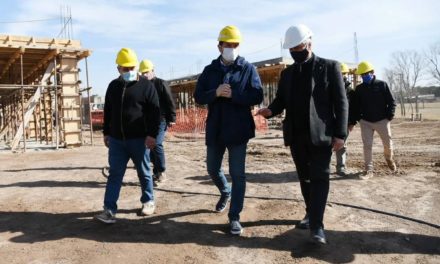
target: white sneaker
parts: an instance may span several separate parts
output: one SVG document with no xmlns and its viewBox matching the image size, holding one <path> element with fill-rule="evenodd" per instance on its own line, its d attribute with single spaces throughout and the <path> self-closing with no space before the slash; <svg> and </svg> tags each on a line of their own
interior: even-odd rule
<svg viewBox="0 0 440 264">
<path fill-rule="evenodd" d="M 371 179 L 374 175 L 373 171 L 372 170 L 368 170 L 366 171 L 361 175 L 358 177 L 362 180 L 366 180 Z"/>
<path fill-rule="evenodd" d="M 146 216 L 154 214 L 155 209 L 155 205 L 154 201 L 147 201 L 149 202 L 143 203 L 141 211 L 141 215 Z"/>
</svg>

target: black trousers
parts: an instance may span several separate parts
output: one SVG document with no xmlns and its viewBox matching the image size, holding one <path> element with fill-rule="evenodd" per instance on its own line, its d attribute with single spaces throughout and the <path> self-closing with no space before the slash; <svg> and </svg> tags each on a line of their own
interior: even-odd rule
<svg viewBox="0 0 440 264">
<path fill-rule="evenodd" d="M 306 206 L 306 211 L 309 216 L 311 230 L 312 229 L 324 228 L 323 222 L 324 215 L 329 189 L 329 184 L 330 164 L 332 152 L 332 146 L 314 146 L 308 136 L 297 136 L 290 147 L 292 156 L 296 167 L 300 183 L 301 190 Z"/>
</svg>

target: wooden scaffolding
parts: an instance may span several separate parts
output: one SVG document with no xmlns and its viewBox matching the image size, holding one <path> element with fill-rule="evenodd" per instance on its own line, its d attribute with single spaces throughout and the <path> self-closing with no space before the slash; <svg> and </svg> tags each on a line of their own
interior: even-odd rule
<svg viewBox="0 0 440 264">
<path fill-rule="evenodd" d="M 78 62 L 85 57 L 87 70 L 87 57 L 91 54 L 90 50 L 82 49 L 79 41 L 75 40 L 40 38 L 22 36 L 0 35 L 0 144 L 4 144 L 15 151 L 22 142 L 24 152 L 26 148 L 26 141 L 33 140 L 40 143 L 53 144 L 55 148 L 62 147 L 72 147 L 82 145 L 81 114 L 81 93 L 86 90 L 89 95 L 90 88 L 87 81 L 87 87 L 81 90 L 80 85 Z"/>
<path fill-rule="evenodd" d="M 278 81 L 281 71 L 293 62 L 291 59 L 281 58 L 277 58 L 253 63 L 259 74 L 263 85 L 264 97 L 263 105 L 266 105 L 274 99 L 278 83 Z M 199 74 L 176 79 L 170 80 L 170 87 L 173 93 L 175 99 L 176 105 L 179 109 L 184 109 L 194 107 L 196 106 L 193 96 Z"/>
</svg>

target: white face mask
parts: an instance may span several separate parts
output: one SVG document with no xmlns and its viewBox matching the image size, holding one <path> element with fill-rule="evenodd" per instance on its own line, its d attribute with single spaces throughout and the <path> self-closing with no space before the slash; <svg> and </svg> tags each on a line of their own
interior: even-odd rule
<svg viewBox="0 0 440 264">
<path fill-rule="evenodd" d="M 223 48 L 222 56 L 224 60 L 226 60 L 228 62 L 234 62 L 235 60 L 238 56 L 239 51 L 238 48 Z"/>
</svg>

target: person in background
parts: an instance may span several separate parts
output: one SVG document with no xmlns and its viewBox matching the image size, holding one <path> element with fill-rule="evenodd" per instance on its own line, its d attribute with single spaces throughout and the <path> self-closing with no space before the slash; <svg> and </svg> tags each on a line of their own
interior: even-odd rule
<svg viewBox="0 0 440 264">
<path fill-rule="evenodd" d="M 336 156 L 336 173 L 341 176 L 345 176 L 346 174 L 346 167 L 347 147 L 347 143 L 348 133 L 347 135 L 347 139 L 346 137 L 344 145 L 342 148 L 335 152 Z M 346 63 L 340 63 L 341 67 L 341 71 L 344 83 L 347 99 L 349 103 L 350 101 L 350 97 L 353 91 L 352 87 L 351 86 L 351 82 L 348 80 L 349 68 Z"/>
<path fill-rule="evenodd" d="M 160 78 L 156 77 L 153 63 L 149 60 L 142 60 L 139 67 L 140 74 L 145 77 L 153 83 L 158 95 L 159 99 L 161 120 L 158 134 L 156 138 L 156 147 L 150 150 L 150 158 L 153 164 L 153 179 L 155 186 L 166 180 L 166 176 L 165 172 L 166 170 L 165 153 L 163 143 L 167 128 L 171 127 L 175 124 L 176 118 L 175 104 L 173 98 L 170 88 L 167 82 Z"/>
<path fill-rule="evenodd" d="M 383 143 L 385 159 L 390 170 L 396 172 L 397 168 L 394 158 L 392 137 L 390 123 L 393 120 L 396 106 L 395 100 L 391 92 L 387 83 L 376 78 L 373 65 L 367 61 L 363 61 L 358 66 L 356 73 L 362 77 L 362 83 L 357 86 L 351 97 L 349 131 L 351 131 L 358 121 L 360 125 L 363 145 L 365 172 L 359 177 L 362 179 L 368 179 L 374 176 L 373 170 L 372 151 L 374 131 L 378 133 Z"/>
</svg>

